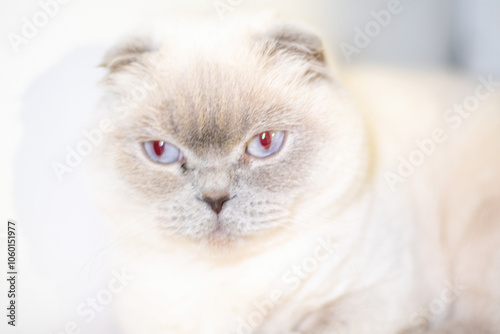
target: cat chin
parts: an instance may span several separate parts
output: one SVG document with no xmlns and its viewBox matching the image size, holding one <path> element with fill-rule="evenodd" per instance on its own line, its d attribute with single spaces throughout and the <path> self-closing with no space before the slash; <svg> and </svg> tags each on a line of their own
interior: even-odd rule
<svg viewBox="0 0 500 334">
<path fill-rule="evenodd" d="M 215 231 L 211 232 L 208 236 L 199 241 L 198 242 L 201 247 L 205 249 L 214 254 L 225 253 L 233 251 L 241 246 L 246 243 L 242 237 L 238 237 L 233 234 L 226 229 L 218 227 Z"/>
<path fill-rule="evenodd" d="M 272 242 L 279 232 L 275 229 L 263 230 L 256 233 L 242 233 L 223 226 L 224 225 L 218 225 L 215 229 L 198 239 L 192 238 L 186 238 L 188 242 L 193 243 L 205 252 L 207 252 L 211 255 L 216 256 L 239 253 L 241 251 L 250 250 L 255 248 L 258 249 L 261 244 Z M 174 238 L 178 238 L 178 236 L 170 236 Z"/>
</svg>

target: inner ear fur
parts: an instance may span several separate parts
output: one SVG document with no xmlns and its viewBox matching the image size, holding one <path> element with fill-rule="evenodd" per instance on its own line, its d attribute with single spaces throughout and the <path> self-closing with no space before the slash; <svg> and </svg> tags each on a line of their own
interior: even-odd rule
<svg viewBox="0 0 500 334">
<path fill-rule="evenodd" d="M 153 52 L 158 49 L 151 37 L 142 36 L 133 36 L 126 39 L 114 47 L 106 53 L 100 65 L 99 66 L 107 68 L 111 73 L 119 70 L 126 66 L 139 60 L 144 54 Z"/>
<path fill-rule="evenodd" d="M 297 25 L 291 24 L 282 24 L 271 28 L 265 33 L 266 49 L 270 56 L 281 55 L 289 55 L 302 58 L 307 61 L 313 62 L 319 65 L 326 66 L 323 44 L 321 39 L 315 32 Z"/>
</svg>

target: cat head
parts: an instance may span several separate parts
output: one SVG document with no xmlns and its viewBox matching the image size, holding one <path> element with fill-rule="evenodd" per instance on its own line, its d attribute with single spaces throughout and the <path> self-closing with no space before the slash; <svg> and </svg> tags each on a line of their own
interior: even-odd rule
<svg viewBox="0 0 500 334">
<path fill-rule="evenodd" d="M 140 221 L 131 222 L 139 225 L 146 221 L 160 234 L 192 241 L 205 245 L 224 245 L 243 240 L 254 240 L 264 236 L 313 227 L 318 222 L 314 215 L 325 210 L 340 210 L 358 189 L 366 171 L 366 158 L 363 126 L 359 115 L 329 67 L 321 39 L 314 32 L 296 25 L 270 20 L 252 20 L 248 22 L 179 24 L 164 32 L 161 39 L 139 37 L 131 38 L 109 51 L 101 64 L 109 71 L 104 80 L 106 93 L 96 118 L 109 118 L 113 128 L 93 158 L 102 163 L 95 172 L 102 175 L 98 190 L 106 194 L 101 201 L 113 201 L 117 208 L 140 210 Z"/>
</svg>

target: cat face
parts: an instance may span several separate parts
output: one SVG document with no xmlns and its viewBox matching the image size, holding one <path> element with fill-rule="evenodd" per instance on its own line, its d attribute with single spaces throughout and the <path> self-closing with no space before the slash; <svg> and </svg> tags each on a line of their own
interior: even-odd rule
<svg viewBox="0 0 500 334">
<path fill-rule="evenodd" d="M 165 42 L 156 44 L 144 39 L 136 39 L 114 49 L 105 57 L 104 64 L 110 71 L 105 80 L 108 92 L 105 98 L 107 112 L 115 127 L 98 154 L 98 159 L 110 161 L 101 172 L 113 175 L 110 179 L 118 180 L 109 196 L 121 199 L 122 205 L 142 207 L 142 215 L 166 234 L 210 244 L 230 243 L 242 239 L 257 238 L 263 233 L 302 226 L 314 207 L 337 205 L 357 187 L 365 166 L 362 125 L 347 97 L 328 70 L 319 38 L 307 31 L 293 26 L 278 24 L 266 24 L 262 26 L 214 29 L 204 26 L 166 38 Z M 142 97 L 133 103 L 122 103 L 139 87 L 144 87 Z M 121 105 L 120 112 L 115 111 L 117 105 Z"/>
</svg>

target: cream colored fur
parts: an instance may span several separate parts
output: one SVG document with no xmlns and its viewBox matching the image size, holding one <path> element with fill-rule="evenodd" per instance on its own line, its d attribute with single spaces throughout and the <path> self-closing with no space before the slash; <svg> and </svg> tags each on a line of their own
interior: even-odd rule
<svg viewBox="0 0 500 334">
<path fill-rule="evenodd" d="M 442 115 L 451 107 L 472 93 L 478 82 L 449 75 L 424 74 L 373 68 L 352 68 L 341 70 L 328 59 L 325 66 L 324 52 L 313 33 L 269 18 L 241 18 L 239 22 L 174 24 L 155 40 L 136 39 L 114 49 L 103 61 L 110 73 L 105 79 L 106 95 L 94 119 L 111 118 L 114 129 L 92 157 L 89 168 L 98 202 L 113 231 L 114 264 L 127 267 L 135 279 L 117 301 L 116 314 L 123 333 L 138 334 L 310 333 L 374 334 L 431 332 L 442 333 L 494 333 L 500 326 L 500 252 L 497 246 L 500 241 L 500 94 L 495 92 L 455 130 L 450 130 Z M 387 172 L 397 171 L 399 155 L 406 157 L 417 148 L 415 141 L 430 138 L 433 129 L 440 127 L 449 135 L 411 176 L 392 186 L 387 182 Z M 260 132 L 275 129 L 289 131 L 286 143 L 277 155 L 261 161 L 243 159 L 246 142 Z M 140 147 L 141 141 L 166 139 L 183 150 L 187 163 L 186 172 L 175 166 L 150 163 Z M 217 220 L 205 203 L 194 200 L 201 191 L 227 188 L 238 197 L 226 203 L 219 217 L 223 233 L 214 233 Z M 144 98 L 130 102 L 126 97 L 137 87 L 150 86 Z M 127 101 L 125 111 L 116 112 L 116 101 Z M 440 299 L 452 286 L 456 298 Z M 444 308 L 438 312 L 423 312 L 440 304 Z"/>
</svg>

